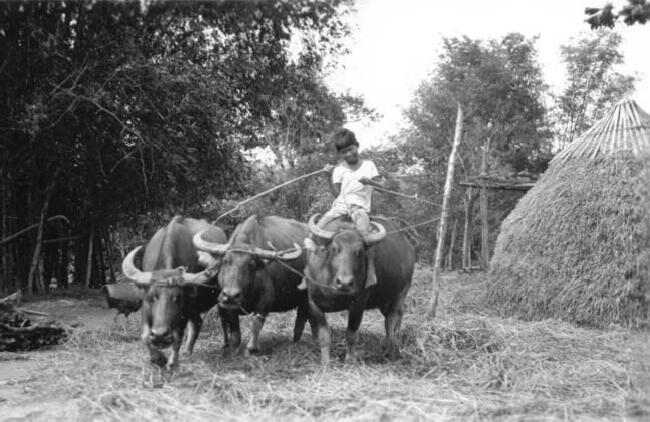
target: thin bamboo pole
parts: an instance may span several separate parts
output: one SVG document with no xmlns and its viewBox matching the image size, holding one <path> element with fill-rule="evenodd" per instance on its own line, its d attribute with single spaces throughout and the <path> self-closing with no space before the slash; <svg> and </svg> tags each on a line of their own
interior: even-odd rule
<svg viewBox="0 0 650 422">
<path fill-rule="evenodd" d="M 441 279 L 440 274 L 443 257 L 444 245 L 447 228 L 447 223 L 450 205 L 450 200 L 454 175 L 456 157 L 458 148 L 462 138 L 463 122 L 463 110 L 461 104 L 458 102 L 458 108 L 454 138 L 448 164 L 447 175 L 444 188 L 442 208 L 437 239 L 437 243 L 434 260 L 433 276 L 432 277 L 433 290 L 430 305 L 429 317 L 435 317 L 441 288 Z"/>
</svg>

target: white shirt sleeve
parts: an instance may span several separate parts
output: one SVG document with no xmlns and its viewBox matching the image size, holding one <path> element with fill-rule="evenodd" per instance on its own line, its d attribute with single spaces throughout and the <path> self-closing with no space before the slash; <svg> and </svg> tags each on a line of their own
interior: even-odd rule
<svg viewBox="0 0 650 422">
<path fill-rule="evenodd" d="M 336 166 L 333 171 L 332 174 L 332 183 L 336 184 L 337 183 L 342 183 L 343 174 L 343 170 L 340 166 Z"/>
<path fill-rule="evenodd" d="M 365 178 L 366 176 L 369 180 L 380 175 L 373 161 L 367 160 L 366 163 Z"/>
</svg>

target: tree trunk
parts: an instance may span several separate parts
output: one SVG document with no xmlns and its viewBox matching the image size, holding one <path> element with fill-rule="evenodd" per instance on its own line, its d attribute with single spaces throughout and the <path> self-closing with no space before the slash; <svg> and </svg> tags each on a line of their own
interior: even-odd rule
<svg viewBox="0 0 650 422">
<path fill-rule="evenodd" d="M 105 253 L 103 236 L 105 232 L 100 229 L 96 240 L 95 267 L 97 270 L 97 274 L 96 281 L 95 285 L 101 286 L 105 284 L 106 276 L 104 254 Z"/>
<path fill-rule="evenodd" d="M 108 276 L 113 284 L 116 282 L 115 277 L 113 270 L 113 252 L 112 247 L 110 230 L 108 228 L 104 228 L 103 243 L 104 256 L 104 261 L 105 271 L 108 271 Z"/>
<path fill-rule="evenodd" d="M 460 103 L 458 103 L 458 107 L 455 131 L 453 143 L 449 159 L 446 179 L 444 188 L 442 208 L 439 225 L 436 250 L 434 259 L 433 278 L 433 289 L 430 306 L 430 316 L 435 318 L 438 304 L 440 288 L 440 270 L 447 227 L 447 221 L 450 205 L 450 200 L 454 175 L 455 164 L 458 147 L 461 141 L 463 126 L 463 111 Z"/>
<path fill-rule="evenodd" d="M 59 281 L 59 286 L 63 286 L 64 288 L 68 288 L 68 276 L 69 254 L 69 241 L 63 243 L 60 248 L 60 256 L 58 264 L 57 277 Z"/>
<path fill-rule="evenodd" d="M 90 286 L 90 282 L 92 274 L 92 260 L 93 254 L 94 236 L 95 228 L 92 224 L 88 240 L 88 244 L 87 259 L 86 266 L 85 281 L 84 286 L 87 290 Z"/>
<path fill-rule="evenodd" d="M 53 191 L 56 178 L 54 178 L 46 190 L 44 202 L 41 211 L 36 240 L 36 243 L 28 276 L 27 281 L 26 295 L 30 295 L 34 293 L 34 286 L 36 279 L 38 266 L 41 254 L 43 232 L 46 214 L 49 207 L 49 202 Z"/>
<path fill-rule="evenodd" d="M 449 272 L 453 270 L 453 255 L 455 244 L 456 237 L 457 233 L 457 221 L 455 218 L 453 221 L 449 247 L 446 262 L 446 268 Z"/>
<path fill-rule="evenodd" d="M 1 212 L 0 239 L 4 239 L 7 235 L 8 230 L 7 227 L 7 182 L 6 171 L 4 168 L 4 160 L 2 166 L 2 170 L 0 174 L 1 191 L 0 191 L 2 207 L 0 211 Z M 2 280 L 0 283 L 0 293 L 6 292 L 9 287 L 9 268 L 8 270 L 9 259 L 8 255 L 10 250 L 9 247 L 0 246 L 1 261 L 2 269 L 2 275 L 1 273 Z"/>
<path fill-rule="evenodd" d="M 470 187 L 466 190 L 464 224 L 462 254 L 462 267 L 467 268 L 471 267 L 471 222 L 474 202 L 477 196 L 474 192 L 474 189 Z"/>
<path fill-rule="evenodd" d="M 481 178 L 482 182 L 482 186 L 480 190 L 480 199 L 479 203 L 481 223 L 481 268 L 487 269 L 489 264 L 489 249 L 488 238 L 489 234 L 488 219 L 488 206 L 487 189 L 485 185 L 485 180 Z M 490 146 L 490 138 L 487 139 L 482 149 L 481 176 L 483 177 L 487 177 L 487 168 L 488 154 Z"/>
</svg>

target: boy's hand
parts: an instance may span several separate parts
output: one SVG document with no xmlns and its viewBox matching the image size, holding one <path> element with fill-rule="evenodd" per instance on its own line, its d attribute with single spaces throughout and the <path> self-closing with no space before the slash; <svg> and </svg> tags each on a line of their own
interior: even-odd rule
<svg viewBox="0 0 650 422">
<path fill-rule="evenodd" d="M 365 177 L 363 177 L 358 180 L 361 184 L 366 185 L 368 185 L 371 181 L 371 180 Z"/>
<path fill-rule="evenodd" d="M 326 164 L 323 168 L 323 171 L 329 172 L 331 173 L 334 168 L 334 166 L 330 164 Z"/>
</svg>

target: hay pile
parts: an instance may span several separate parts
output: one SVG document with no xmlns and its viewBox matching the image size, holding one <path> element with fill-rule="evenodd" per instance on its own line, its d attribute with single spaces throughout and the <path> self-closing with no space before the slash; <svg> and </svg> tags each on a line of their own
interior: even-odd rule
<svg viewBox="0 0 650 422">
<path fill-rule="evenodd" d="M 557 156 L 541 179 L 503 222 L 496 246 L 487 285 L 487 300 L 504 314 L 533 319 L 553 317 L 591 326 L 606 326 L 612 323 L 628 326 L 642 326 L 648 323 L 648 303 L 650 299 L 650 197 L 648 189 L 650 182 L 650 116 L 642 111 L 633 101 L 625 101 L 614 107 L 609 114 Z"/>
</svg>

